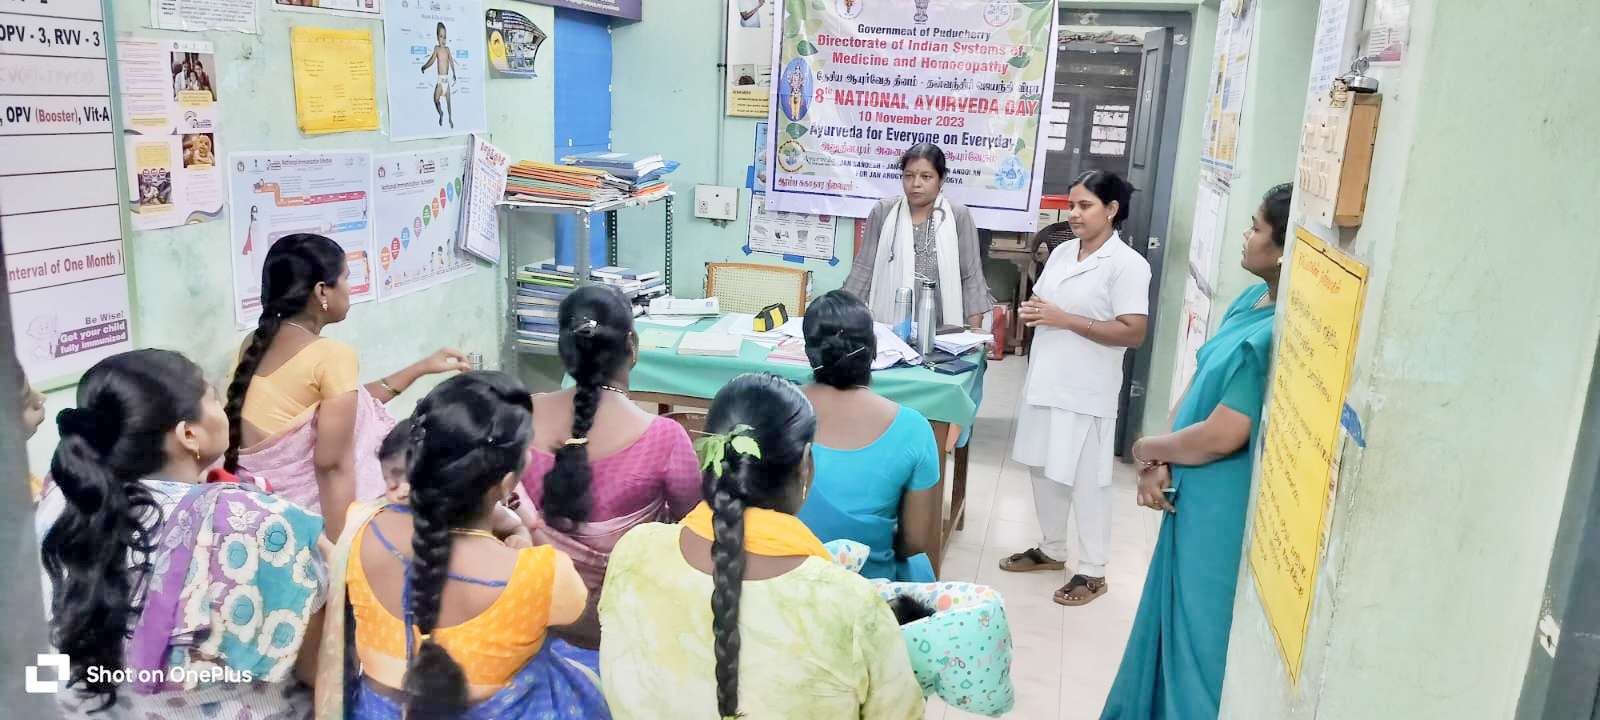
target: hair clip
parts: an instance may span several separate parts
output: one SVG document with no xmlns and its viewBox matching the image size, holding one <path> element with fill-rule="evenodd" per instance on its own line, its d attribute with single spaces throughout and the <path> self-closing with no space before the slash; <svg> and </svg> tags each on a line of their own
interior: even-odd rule
<svg viewBox="0 0 1600 720">
<path fill-rule="evenodd" d="M 866 349 L 866 345 L 862 345 L 837 359 L 840 361 L 855 356 Z M 811 368 L 813 371 L 820 370 L 828 366 L 825 364 L 823 365 L 815 365 Z"/>
<path fill-rule="evenodd" d="M 597 320 L 591 318 L 583 321 L 573 328 L 574 333 L 586 335 L 593 334 L 598 326 Z"/>
<path fill-rule="evenodd" d="M 585 446 L 588 442 L 588 438 L 570 438 L 563 442 L 563 446 Z"/>
<path fill-rule="evenodd" d="M 420 633 L 418 637 L 419 641 L 424 643 L 431 639 L 431 633 Z"/>
</svg>

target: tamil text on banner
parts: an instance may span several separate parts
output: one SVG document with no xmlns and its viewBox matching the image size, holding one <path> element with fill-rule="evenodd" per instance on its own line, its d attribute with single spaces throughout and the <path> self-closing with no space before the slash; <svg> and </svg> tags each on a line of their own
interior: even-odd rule
<svg viewBox="0 0 1600 720">
<path fill-rule="evenodd" d="M 123 38 L 118 44 L 119 80 L 125 128 L 124 139 L 132 228 L 143 230 L 207 221 L 220 217 L 225 193 L 218 153 L 220 114 L 215 87 L 217 70 L 212 43 L 202 41 Z"/>
<path fill-rule="evenodd" d="M 898 159 L 912 145 L 925 142 L 941 146 L 950 164 L 944 194 L 970 208 L 979 227 L 1030 232 L 1036 228 L 1044 160 L 1040 113 L 1051 102 L 1056 3 L 1048 0 L 785 0 L 780 19 L 781 39 L 773 51 L 774 90 L 768 151 L 773 172 L 768 205 L 773 210 L 865 218 L 879 199 L 902 195 Z"/>
<path fill-rule="evenodd" d="M 365 151 L 233 153 L 228 156 L 230 201 L 230 255 L 234 278 L 236 319 L 241 328 L 253 326 L 260 316 L 262 271 L 268 249 L 280 238 L 297 233 L 313 233 L 331 238 L 345 250 L 349 272 L 348 284 L 352 302 L 364 302 L 374 297 L 371 243 L 372 155 Z"/>
<path fill-rule="evenodd" d="M 39 386 L 71 379 L 106 356 L 130 349 L 129 302 L 118 202 L 118 176 L 106 50 L 108 43 L 99 0 L 68 0 L 60 3 L 5 3 L 0 19 L 17 30 L 0 38 L 0 94 L 6 95 L 7 115 L 0 124 L 0 156 L 5 157 L 5 172 L 0 174 L 0 222 L 16 353 L 24 371 Z"/>
<path fill-rule="evenodd" d="M 726 75 L 727 80 L 726 97 L 727 115 L 737 117 L 766 118 L 769 113 L 769 103 L 772 81 L 772 46 L 776 21 L 776 0 L 727 0 Z"/>
<path fill-rule="evenodd" d="M 1352 369 L 1367 279 L 1367 268 L 1327 246 L 1306 229 L 1298 227 L 1292 252 L 1273 362 L 1273 381 L 1266 409 L 1259 487 L 1248 558 L 1259 594 L 1292 680 L 1299 676 L 1324 535 L 1323 528 L 1332 498 L 1335 461 L 1339 448 L 1341 415 Z"/>
</svg>

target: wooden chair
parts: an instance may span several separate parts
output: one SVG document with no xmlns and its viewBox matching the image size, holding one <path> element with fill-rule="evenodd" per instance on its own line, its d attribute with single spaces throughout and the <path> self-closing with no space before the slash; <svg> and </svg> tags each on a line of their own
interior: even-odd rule
<svg viewBox="0 0 1600 720">
<path fill-rule="evenodd" d="M 705 429 L 707 413 L 699 410 L 668 412 L 662 414 L 680 424 L 693 440 L 705 434 Z"/>
<path fill-rule="evenodd" d="M 721 310 L 726 313 L 755 313 L 774 303 L 783 303 L 791 317 L 803 315 L 806 307 L 811 273 L 803 269 L 751 263 L 707 263 L 706 284 L 705 288 L 706 296 L 718 298 Z"/>
</svg>

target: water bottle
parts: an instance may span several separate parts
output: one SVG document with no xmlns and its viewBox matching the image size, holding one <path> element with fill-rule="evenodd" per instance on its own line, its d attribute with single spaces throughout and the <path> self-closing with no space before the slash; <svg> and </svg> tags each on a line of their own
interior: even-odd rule
<svg viewBox="0 0 1600 720">
<path fill-rule="evenodd" d="M 908 344 L 912 341 L 913 303 L 913 289 L 909 287 L 901 287 L 896 290 L 893 316 L 894 322 L 892 328 L 895 335 Z"/>
<path fill-rule="evenodd" d="M 467 354 L 469 371 L 480 371 L 484 370 L 484 360 L 482 354 L 477 352 L 471 352 Z"/>
<path fill-rule="evenodd" d="M 925 357 L 933 351 L 937 326 L 935 320 L 936 284 L 933 280 L 923 279 L 920 283 L 920 287 L 916 298 L 917 336 L 917 351 Z"/>
</svg>

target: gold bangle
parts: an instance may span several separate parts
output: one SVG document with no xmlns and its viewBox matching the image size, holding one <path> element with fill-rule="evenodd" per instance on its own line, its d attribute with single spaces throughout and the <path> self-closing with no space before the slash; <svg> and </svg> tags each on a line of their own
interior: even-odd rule
<svg viewBox="0 0 1600 720">
<path fill-rule="evenodd" d="M 378 382 L 381 387 L 392 395 L 396 397 L 402 393 L 393 387 L 387 380 L 386 378 L 380 378 Z"/>
</svg>

